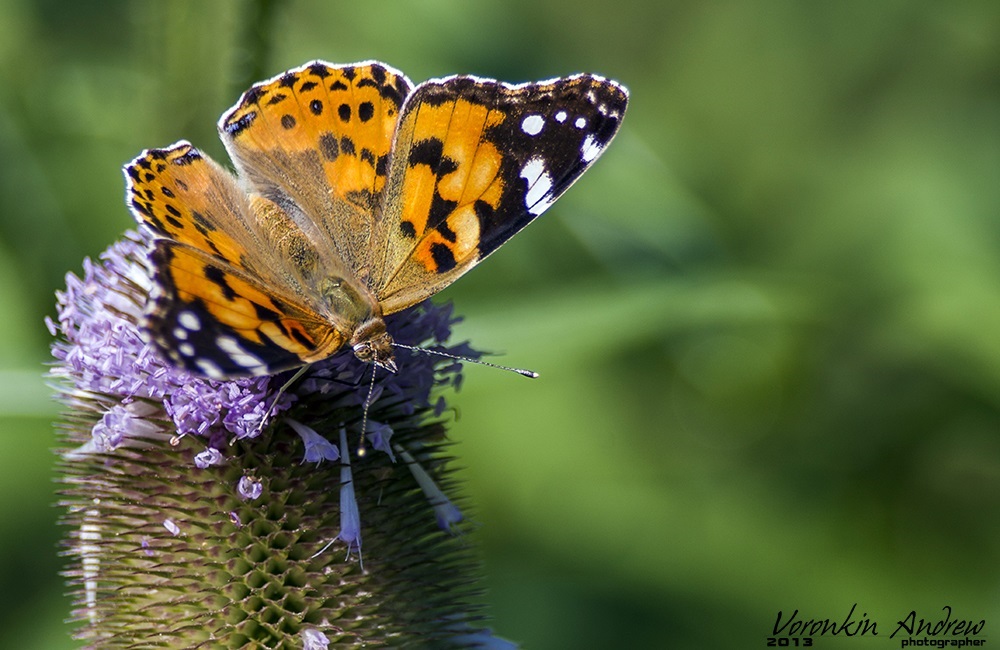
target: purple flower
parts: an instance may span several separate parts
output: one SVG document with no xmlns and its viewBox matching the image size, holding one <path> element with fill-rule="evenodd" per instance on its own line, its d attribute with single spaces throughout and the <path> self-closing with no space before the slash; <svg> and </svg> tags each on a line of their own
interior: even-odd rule
<svg viewBox="0 0 1000 650">
<path fill-rule="evenodd" d="M 393 434 L 393 430 L 391 426 L 379 422 L 369 421 L 366 436 L 371 443 L 373 448 L 389 455 L 391 460 L 395 463 L 395 458 L 391 446 L 391 439 Z"/>
<path fill-rule="evenodd" d="M 467 622 L 454 626 L 457 634 L 449 639 L 456 647 L 473 648 L 487 650 L 516 650 L 519 646 L 511 641 L 495 636 L 491 629 L 474 629 Z"/>
<path fill-rule="evenodd" d="M 65 291 L 57 293 L 58 316 L 46 323 L 56 339 L 52 347 L 56 362 L 51 371 L 68 403 L 80 403 L 100 414 L 91 431 L 91 440 L 68 454 L 70 458 L 97 452 L 110 453 L 124 445 L 188 435 L 203 437 L 208 446 L 192 459 L 199 469 L 219 465 L 225 459 L 221 449 L 231 441 L 258 437 L 267 424 L 302 400 L 311 403 L 320 398 L 324 410 L 371 407 L 380 420 L 369 420 L 366 435 L 375 450 L 382 451 L 395 463 L 392 440 L 395 425 L 417 426 L 427 413 L 440 416 L 445 407 L 442 397 L 431 395 L 436 388 L 460 383 L 460 364 L 438 356 L 400 348 L 397 374 L 377 370 L 372 384 L 372 367 L 359 362 L 349 349 L 312 365 L 302 382 L 277 396 L 271 377 L 255 377 L 225 381 L 209 380 L 177 368 L 165 360 L 144 339 L 138 327 L 152 283 L 146 252 L 151 240 L 145 232 L 130 232 L 101 255 L 98 264 L 85 259 L 83 277 L 67 274 Z M 476 358 L 480 355 L 466 345 L 443 347 L 456 320 L 449 305 L 394 314 L 385 320 L 398 343 Z M 337 461 L 350 451 L 342 443 L 339 448 L 311 426 L 295 419 L 282 418 L 303 440 L 305 462 Z M 352 537 L 355 523 L 348 523 L 342 537 Z"/>
<path fill-rule="evenodd" d="M 198 468 L 202 469 L 221 464 L 223 460 L 223 455 L 219 450 L 213 447 L 210 447 L 205 450 L 197 454 L 194 459 L 195 464 Z"/>
<path fill-rule="evenodd" d="M 306 628 L 301 633 L 303 644 L 303 650 L 327 650 L 330 642 L 328 638 L 321 632 L 313 628 Z"/>
<path fill-rule="evenodd" d="M 312 462 L 319 463 L 325 460 L 336 461 L 341 457 L 338 448 L 310 427 L 290 418 L 286 418 L 285 422 L 292 427 L 302 440 L 305 448 L 303 462 Z"/>
<path fill-rule="evenodd" d="M 361 545 L 360 518 L 353 480 L 345 430 L 341 427 L 340 434 L 341 466 L 340 510 L 341 518 L 341 530 L 336 537 L 347 545 L 348 557 L 352 551 L 356 551 L 360 559 Z"/>
<path fill-rule="evenodd" d="M 130 402 L 126 404 L 116 404 L 109 409 L 93 427 L 90 448 L 97 452 L 110 452 L 127 442 L 128 438 L 147 439 L 166 436 L 160 436 L 163 432 L 162 428 L 147 418 L 155 413 L 155 407 L 143 402 Z"/>
<path fill-rule="evenodd" d="M 174 536 L 180 535 L 180 528 L 173 519 L 167 519 L 163 520 L 163 526 Z"/>
<path fill-rule="evenodd" d="M 244 500 L 252 501 L 258 499 L 261 495 L 263 491 L 263 486 L 261 482 L 247 475 L 240 477 L 237 487 L 238 492 Z"/>
<path fill-rule="evenodd" d="M 434 509 L 436 521 L 441 529 L 451 532 L 454 526 L 464 519 L 461 512 L 444 493 L 420 464 L 405 450 L 399 448 L 400 456 L 411 472 L 428 501 Z"/>
</svg>

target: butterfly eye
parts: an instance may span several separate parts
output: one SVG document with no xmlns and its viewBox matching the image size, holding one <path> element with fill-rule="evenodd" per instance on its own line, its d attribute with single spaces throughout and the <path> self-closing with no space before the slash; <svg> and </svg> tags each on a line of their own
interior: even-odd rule
<svg viewBox="0 0 1000 650">
<path fill-rule="evenodd" d="M 374 353 L 369 342 L 365 341 L 353 345 L 353 351 L 358 359 L 366 363 L 373 361 Z"/>
<path fill-rule="evenodd" d="M 365 341 L 355 344 L 353 348 L 356 358 L 366 363 L 372 363 L 393 373 L 397 372 L 397 366 L 391 349 L 392 345 L 391 339 L 388 334 L 384 334 L 384 341 Z"/>
</svg>

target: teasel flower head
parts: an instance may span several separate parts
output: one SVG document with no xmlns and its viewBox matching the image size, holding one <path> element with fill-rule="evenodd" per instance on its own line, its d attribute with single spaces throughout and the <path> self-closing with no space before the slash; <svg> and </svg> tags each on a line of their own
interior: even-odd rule
<svg viewBox="0 0 1000 650">
<path fill-rule="evenodd" d="M 358 361 L 349 349 L 313 366 L 283 394 L 278 390 L 291 375 L 214 382 L 173 367 L 146 342 L 138 327 L 151 287 L 147 235 L 130 231 L 95 261 L 85 260 L 82 276 L 67 275 L 65 290 L 57 293 L 57 317 L 46 322 L 54 338 L 50 379 L 62 403 L 60 466 L 69 567 L 65 572 L 75 600 L 76 636 L 93 648 L 325 648 L 363 646 L 450 647 L 514 647 L 484 628 L 478 561 L 462 531 L 468 525 L 460 510 L 444 424 L 448 408 L 441 390 L 461 384 L 461 364 L 449 358 L 401 350 L 397 374 L 376 370 Z M 426 303 L 386 319 L 390 334 L 400 342 L 476 359 L 480 355 L 466 344 L 447 344 L 455 320 L 450 306 Z M 364 456 L 358 453 L 365 403 L 368 407 Z"/>
</svg>

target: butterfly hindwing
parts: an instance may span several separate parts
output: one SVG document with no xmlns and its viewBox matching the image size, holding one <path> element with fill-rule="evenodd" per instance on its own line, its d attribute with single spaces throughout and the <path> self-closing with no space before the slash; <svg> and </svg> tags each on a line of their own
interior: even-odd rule
<svg viewBox="0 0 1000 650">
<path fill-rule="evenodd" d="M 594 75 L 579 75 L 547 82 L 513 85 L 467 76 L 428 81 L 417 87 L 404 105 L 393 147 L 380 233 L 386 256 L 378 261 L 383 273 L 373 285 L 385 313 L 392 313 L 416 303 L 441 290 L 495 250 L 552 204 L 600 155 L 617 132 L 627 105 L 627 91 L 617 83 Z"/>
<path fill-rule="evenodd" d="M 257 279 L 211 255 L 192 247 L 162 238 L 155 243 L 150 257 L 156 272 L 156 281 L 143 327 L 157 348 L 178 365 L 197 373 L 216 378 L 250 375 L 268 375 L 328 356 L 344 343 L 342 334 L 301 307 L 276 296 L 271 288 L 261 285 Z"/>
</svg>

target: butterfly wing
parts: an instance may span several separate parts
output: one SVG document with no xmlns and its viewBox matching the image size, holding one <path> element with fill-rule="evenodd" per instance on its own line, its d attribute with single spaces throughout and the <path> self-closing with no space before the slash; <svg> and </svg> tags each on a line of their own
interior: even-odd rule
<svg viewBox="0 0 1000 650">
<path fill-rule="evenodd" d="M 187 142 L 181 141 L 167 148 L 146 150 L 124 167 L 126 186 L 126 201 L 138 223 L 147 227 L 157 236 L 182 242 L 221 259 L 234 261 L 242 259 L 259 248 L 248 217 L 250 210 L 246 195 L 229 174 Z"/>
<path fill-rule="evenodd" d="M 177 365 L 194 372 L 217 379 L 251 375 L 269 375 L 325 358 L 341 347 L 345 340 L 343 333 L 324 322 L 308 310 L 277 297 L 256 278 L 210 254 L 188 245 L 168 240 L 156 240 L 150 258 L 157 273 L 143 327 L 156 347 Z"/>
<path fill-rule="evenodd" d="M 369 241 L 385 181 L 392 139 L 402 106 L 412 87 L 405 75 L 381 63 L 369 62 L 338 66 L 316 60 L 252 87 L 219 121 L 219 132 L 241 175 L 251 188 L 278 204 L 312 240 L 325 241 L 324 255 L 337 255 L 362 282 L 370 273 L 370 252 Z"/>
<path fill-rule="evenodd" d="M 246 196 L 231 175 L 185 141 L 167 148 L 146 150 L 125 167 L 127 201 L 138 223 L 150 229 L 157 237 L 150 257 L 154 271 L 154 288 L 140 328 L 163 354 L 186 369 L 215 378 L 269 374 L 329 355 L 341 345 L 348 325 L 318 315 L 299 271 L 287 262 L 289 246 L 306 251 L 308 247 L 282 217 L 280 211 L 264 209 L 266 202 Z"/>
<path fill-rule="evenodd" d="M 467 76 L 428 81 L 418 86 L 405 103 L 395 137 L 376 248 L 385 253 L 377 267 L 383 272 L 371 283 L 385 313 L 397 312 L 438 292 L 481 261 L 550 206 L 601 154 L 618 130 L 627 105 L 627 91 L 616 82 L 593 75 L 578 75 L 546 82 L 513 85 Z"/>
</svg>

